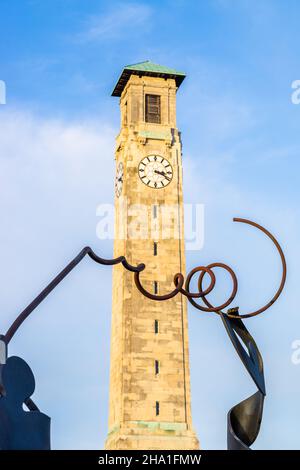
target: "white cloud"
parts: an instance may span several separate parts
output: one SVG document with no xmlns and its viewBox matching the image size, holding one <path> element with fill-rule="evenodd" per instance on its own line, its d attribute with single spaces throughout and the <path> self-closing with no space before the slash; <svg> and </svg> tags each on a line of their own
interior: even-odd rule
<svg viewBox="0 0 300 470">
<path fill-rule="evenodd" d="M 114 157 L 114 139 L 115 131 L 99 121 L 64 122 L 59 120 L 38 118 L 32 114 L 21 111 L 5 111 L 0 116 L 0 188 L 2 200 L 9 194 L 19 194 L 23 189 L 23 185 L 31 181 L 30 189 L 38 188 L 44 192 L 51 189 L 56 190 L 64 186 L 81 187 L 83 182 L 95 183 L 95 177 L 99 182 L 99 188 L 107 188 L 106 181 L 102 171 L 103 166 L 112 168 Z M 87 184 L 87 188 L 92 185 Z"/>
<path fill-rule="evenodd" d="M 112 9 L 103 14 L 91 16 L 87 22 L 85 30 L 78 35 L 77 38 L 80 42 L 87 42 L 100 41 L 108 39 L 112 39 L 124 34 L 129 33 L 131 34 L 135 32 L 137 28 L 144 26 L 151 16 L 152 10 L 150 6 L 139 3 L 126 3 L 122 3 L 114 4 Z"/>
<path fill-rule="evenodd" d="M 1 333 L 5 332 L 17 315 L 86 244 L 90 244 L 103 257 L 112 257 L 112 244 L 99 243 L 96 237 L 96 207 L 100 202 L 113 202 L 114 160 L 114 142 L 115 130 L 100 121 L 95 120 L 76 122 L 42 118 L 32 113 L 3 107 L 0 114 L 0 203 L 1 223 L 0 246 L 0 279 L 4 288 L 0 297 L 1 323 Z M 111 286 L 110 282 L 111 270 L 98 267 L 88 259 L 80 264 L 28 319 L 11 342 L 10 353 L 22 356 L 31 366 L 36 377 L 36 392 L 34 398 L 43 411 L 52 417 L 52 448 L 99 448 L 104 441 L 107 431 L 108 363 Z"/>
</svg>

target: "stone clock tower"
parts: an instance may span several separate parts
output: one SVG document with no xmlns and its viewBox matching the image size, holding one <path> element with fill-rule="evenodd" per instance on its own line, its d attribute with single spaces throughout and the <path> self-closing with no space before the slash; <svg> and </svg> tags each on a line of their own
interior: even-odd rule
<svg viewBox="0 0 300 470">
<path fill-rule="evenodd" d="M 115 233 L 114 256 L 124 255 L 131 264 L 146 263 L 146 268 L 141 277 L 142 284 L 149 292 L 161 295 L 173 289 L 173 275 L 178 272 L 185 272 L 185 261 L 183 229 L 182 174 L 182 156 L 180 134 L 176 126 L 176 91 L 186 76 L 182 73 L 147 61 L 125 67 L 111 95 L 120 97 L 121 119 L 121 130 L 117 138 L 116 148 L 115 215 Z M 135 287 L 132 274 L 119 265 L 114 267 L 112 320 L 110 390 L 109 433 L 106 442 L 106 449 L 137 449 L 144 450 L 167 449 L 199 449 L 199 444 L 192 427 L 191 414 L 190 381 L 186 299 L 180 295 L 167 301 L 159 302 L 145 298 Z"/>
</svg>

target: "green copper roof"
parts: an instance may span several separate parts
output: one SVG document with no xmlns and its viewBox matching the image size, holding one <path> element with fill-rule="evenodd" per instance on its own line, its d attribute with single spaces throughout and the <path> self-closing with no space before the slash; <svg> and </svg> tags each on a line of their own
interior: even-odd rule
<svg viewBox="0 0 300 470">
<path fill-rule="evenodd" d="M 154 76 L 164 78 L 174 78 L 176 82 L 177 87 L 179 87 L 185 77 L 185 74 L 174 69 L 156 64 L 149 61 L 147 61 L 125 66 L 121 75 L 113 91 L 112 96 L 121 96 L 122 92 L 126 85 L 129 79 L 130 75 L 147 76 Z"/>
<path fill-rule="evenodd" d="M 174 69 L 164 66 L 157 64 L 155 64 L 150 61 L 144 61 L 146 62 L 142 62 L 135 64 L 126 66 L 125 69 L 139 71 L 147 71 L 157 73 L 170 74 L 175 75 L 179 75 L 185 77 L 185 74 Z"/>
</svg>

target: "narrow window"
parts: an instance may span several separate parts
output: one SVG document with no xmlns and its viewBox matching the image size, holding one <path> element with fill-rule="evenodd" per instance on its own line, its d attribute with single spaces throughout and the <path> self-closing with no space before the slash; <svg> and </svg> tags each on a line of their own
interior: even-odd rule
<svg viewBox="0 0 300 470">
<path fill-rule="evenodd" d="M 160 411 L 160 406 L 158 401 L 156 401 L 156 416 L 158 416 Z"/>
<path fill-rule="evenodd" d="M 159 324 L 158 320 L 155 320 L 154 327 L 155 334 L 158 334 L 159 330 Z"/>
<path fill-rule="evenodd" d="M 155 218 L 156 220 L 157 216 L 157 205 L 154 205 L 153 208 L 153 218 Z"/>
<path fill-rule="evenodd" d="M 127 102 L 125 102 L 124 109 L 124 125 L 127 126 Z"/>
<path fill-rule="evenodd" d="M 155 360 L 155 375 L 158 375 L 159 373 L 159 361 L 157 360 Z"/>
<path fill-rule="evenodd" d="M 160 124 L 161 122 L 161 110 L 160 97 L 161 96 L 157 95 L 146 94 L 145 99 L 145 118 L 146 122 Z"/>
<path fill-rule="evenodd" d="M 156 242 L 154 242 L 153 246 L 154 252 L 154 256 L 157 256 L 158 248 L 158 243 Z"/>
<path fill-rule="evenodd" d="M 158 294 L 158 282 L 156 281 L 154 281 L 154 294 Z"/>
</svg>

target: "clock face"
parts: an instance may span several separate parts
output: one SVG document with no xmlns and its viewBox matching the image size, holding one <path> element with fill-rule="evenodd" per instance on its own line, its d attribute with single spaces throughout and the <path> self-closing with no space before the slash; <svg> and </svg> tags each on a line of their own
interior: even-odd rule
<svg viewBox="0 0 300 470">
<path fill-rule="evenodd" d="M 163 157 L 159 155 L 150 155 L 141 160 L 139 164 L 138 170 L 139 176 L 143 183 L 152 188 L 157 189 L 161 189 L 167 186 L 171 181 L 173 177 L 173 169 L 171 165 L 168 160 Z"/>
<path fill-rule="evenodd" d="M 124 169 L 123 164 L 121 161 L 118 165 L 115 180 L 115 192 L 117 197 L 119 197 L 121 195 L 122 191 L 124 174 Z"/>
</svg>

